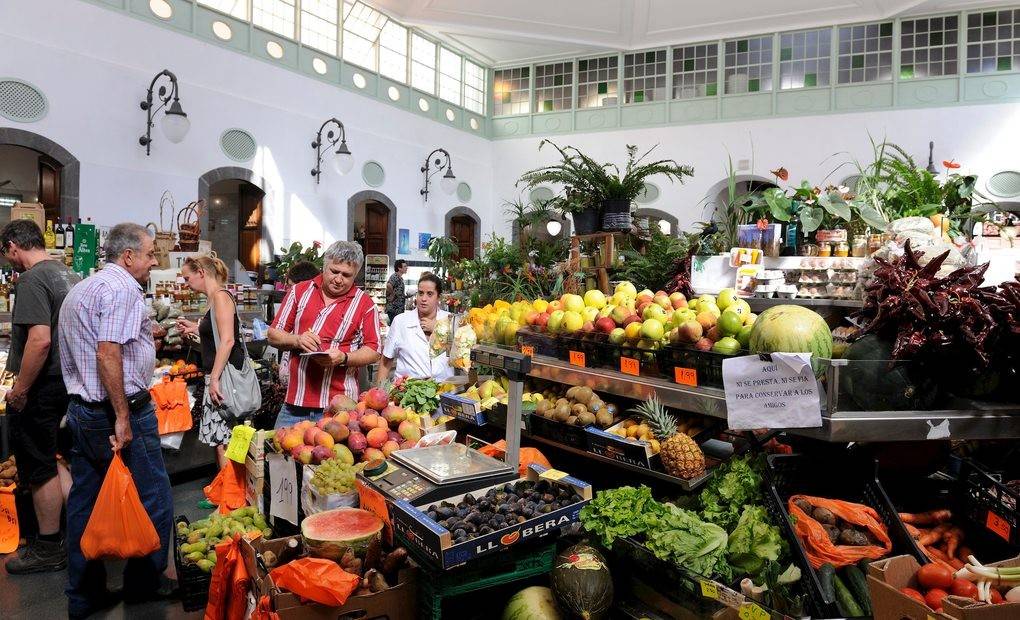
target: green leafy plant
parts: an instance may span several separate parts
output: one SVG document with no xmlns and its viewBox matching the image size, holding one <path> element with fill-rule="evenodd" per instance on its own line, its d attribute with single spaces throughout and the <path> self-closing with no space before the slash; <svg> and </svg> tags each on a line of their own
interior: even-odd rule
<svg viewBox="0 0 1020 620">
<path fill-rule="evenodd" d="M 619 273 L 620 278 L 631 281 L 637 289 L 661 290 L 674 274 L 676 263 L 686 257 L 690 250 L 699 240 L 699 236 L 695 234 L 683 233 L 676 237 L 662 233 L 656 226 L 650 230 L 651 236 L 644 248 L 644 254 L 630 248 L 621 251 L 625 260 L 623 269 Z"/>
<path fill-rule="evenodd" d="M 445 280 L 449 272 L 455 261 L 455 257 L 459 254 L 459 248 L 455 240 L 449 237 L 432 237 L 429 241 L 428 245 L 426 249 L 426 253 L 435 265 L 435 272 L 438 277 Z"/>
<path fill-rule="evenodd" d="M 268 265 L 276 270 L 278 280 L 283 280 L 294 263 L 305 261 L 310 262 L 320 269 L 323 267 L 323 257 L 320 251 L 321 245 L 320 241 L 314 241 L 311 245 L 306 248 L 299 242 L 293 242 L 284 253 L 279 255 L 272 261 Z"/>
</svg>

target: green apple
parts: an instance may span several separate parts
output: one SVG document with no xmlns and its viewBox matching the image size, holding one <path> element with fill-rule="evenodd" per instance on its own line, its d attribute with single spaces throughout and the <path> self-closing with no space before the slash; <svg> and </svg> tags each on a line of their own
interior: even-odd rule
<svg viewBox="0 0 1020 620">
<path fill-rule="evenodd" d="M 729 336 L 726 336 L 717 341 L 712 347 L 712 351 L 726 355 L 734 355 L 740 351 L 740 344 L 737 339 Z"/>
<path fill-rule="evenodd" d="M 620 345 L 625 341 L 625 329 L 617 327 L 610 332 L 608 336 L 609 341 L 613 344 Z"/>
<path fill-rule="evenodd" d="M 627 281 L 622 281 L 616 285 L 614 290 L 614 294 L 624 294 L 632 298 L 635 298 L 637 294 L 637 291 L 635 287 L 631 282 Z"/>
<path fill-rule="evenodd" d="M 591 306 L 586 306 L 580 313 L 586 321 L 595 322 L 599 317 L 599 309 Z"/>
<path fill-rule="evenodd" d="M 583 300 L 586 306 L 598 309 L 605 307 L 607 302 L 606 297 L 600 290 L 595 289 L 589 290 L 584 294 Z"/>
<path fill-rule="evenodd" d="M 555 310 L 550 314 L 547 326 L 548 331 L 553 334 L 559 333 L 562 329 L 565 313 L 563 310 Z"/>
<path fill-rule="evenodd" d="M 578 313 L 582 312 L 585 306 L 583 298 L 577 295 L 572 294 L 564 295 L 564 310 L 571 311 Z"/>
<path fill-rule="evenodd" d="M 565 311 L 563 319 L 563 328 L 564 332 L 570 334 L 579 331 L 584 324 L 585 320 L 581 313 L 573 311 Z"/>
<path fill-rule="evenodd" d="M 642 318 L 646 320 L 651 319 L 657 320 L 661 323 L 665 323 L 667 315 L 665 310 L 661 306 L 654 304 L 647 305 L 643 313 Z"/>
<path fill-rule="evenodd" d="M 753 328 L 753 325 L 743 325 L 738 332 L 736 336 L 737 341 L 740 343 L 742 349 L 748 349 L 749 343 L 750 334 Z"/>
<path fill-rule="evenodd" d="M 658 341 L 662 339 L 664 335 L 664 326 L 662 322 L 654 318 L 649 318 L 642 323 L 641 332 L 641 338 L 653 341 Z"/>
<path fill-rule="evenodd" d="M 698 313 L 707 312 L 714 314 L 717 319 L 719 318 L 722 312 L 720 308 L 716 304 L 712 303 L 705 302 L 699 304 L 698 309 Z"/>
<path fill-rule="evenodd" d="M 716 303 L 720 309 L 724 310 L 737 300 L 737 294 L 734 288 L 723 288 L 718 295 Z"/>
<path fill-rule="evenodd" d="M 615 305 L 608 304 L 600 309 L 598 313 L 599 318 L 607 317 L 611 317 L 616 307 Z"/>
</svg>

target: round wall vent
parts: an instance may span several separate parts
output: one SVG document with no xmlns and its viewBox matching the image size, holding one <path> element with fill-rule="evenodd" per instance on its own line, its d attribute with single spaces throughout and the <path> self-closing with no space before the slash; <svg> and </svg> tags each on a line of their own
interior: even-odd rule
<svg viewBox="0 0 1020 620">
<path fill-rule="evenodd" d="M 0 78 L 0 115 L 10 120 L 18 122 L 34 122 L 42 119 L 47 114 L 48 108 L 47 100 L 41 91 L 26 82 L 12 78 Z"/>
<path fill-rule="evenodd" d="M 382 165 L 374 161 L 368 161 L 363 165 L 362 174 L 363 179 L 366 184 L 371 187 L 380 187 L 385 182 L 385 171 Z"/>
<path fill-rule="evenodd" d="M 847 177 L 842 180 L 839 185 L 846 187 L 849 189 L 851 193 L 856 193 L 858 185 L 861 179 L 860 175 L 855 174 Z"/>
<path fill-rule="evenodd" d="M 222 134 L 220 141 L 221 148 L 226 155 L 232 160 L 240 162 L 244 162 L 252 160 L 256 153 L 257 144 L 253 136 L 247 131 L 240 129 L 229 129 Z"/>
<path fill-rule="evenodd" d="M 642 190 L 633 201 L 639 204 L 650 204 L 659 198 L 660 194 L 659 188 L 654 184 L 646 182 L 644 185 Z"/>
<path fill-rule="evenodd" d="M 546 186 L 540 186 L 533 189 L 529 194 L 529 202 L 533 204 L 541 204 L 553 199 L 555 195 L 552 189 Z"/>
<path fill-rule="evenodd" d="M 1006 198 L 1014 198 L 1020 196 L 1020 172 L 1016 171 L 1001 171 L 992 175 L 988 180 L 986 184 L 989 193 L 997 197 Z"/>
<path fill-rule="evenodd" d="M 471 186 L 464 182 L 462 182 L 457 185 L 456 193 L 460 201 L 465 202 L 465 203 L 470 201 L 472 196 L 472 191 Z"/>
</svg>

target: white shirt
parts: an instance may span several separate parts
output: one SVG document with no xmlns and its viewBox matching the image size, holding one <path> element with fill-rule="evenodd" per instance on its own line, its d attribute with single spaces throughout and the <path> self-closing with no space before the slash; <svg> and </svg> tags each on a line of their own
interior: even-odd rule
<svg viewBox="0 0 1020 620">
<path fill-rule="evenodd" d="M 383 352 L 384 357 L 396 360 L 395 370 L 396 376 L 408 376 L 412 378 L 431 378 L 437 381 L 442 381 L 454 375 L 446 351 L 434 358 L 429 353 L 429 341 L 420 325 L 417 308 L 396 316 L 390 326 Z M 449 313 L 441 309 L 437 311 L 436 321 L 449 320 Z"/>
</svg>

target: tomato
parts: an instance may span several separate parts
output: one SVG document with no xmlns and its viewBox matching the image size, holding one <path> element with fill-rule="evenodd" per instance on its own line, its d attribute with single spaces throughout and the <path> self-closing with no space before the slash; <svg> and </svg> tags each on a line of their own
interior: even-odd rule
<svg viewBox="0 0 1020 620">
<path fill-rule="evenodd" d="M 990 590 L 990 599 L 992 604 L 1000 604 L 1004 602 L 1002 594 L 993 586 Z"/>
<path fill-rule="evenodd" d="M 953 573 L 949 568 L 940 564 L 930 563 L 920 567 L 916 575 L 919 584 L 926 590 L 935 588 L 943 590 L 949 590 L 953 585 L 954 578 Z"/>
<path fill-rule="evenodd" d="M 927 592 L 924 598 L 927 605 L 931 608 L 937 611 L 942 610 L 942 601 L 948 594 L 946 591 L 939 588 L 933 588 Z"/>
<path fill-rule="evenodd" d="M 978 596 L 978 591 L 977 587 L 974 583 L 962 578 L 956 578 L 953 582 L 952 586 L 949 592 L 953 595 L 970 598 L 976 600 Z"/>
<path fill-rule="evenodd" d="M 914 599 L 918 602 L 923 605 L 927 605 L 924 597 L 917 590 L 907 587 L 903 587 L 905 588 L 901 588 L 900 592 Z"/>
</svg>

